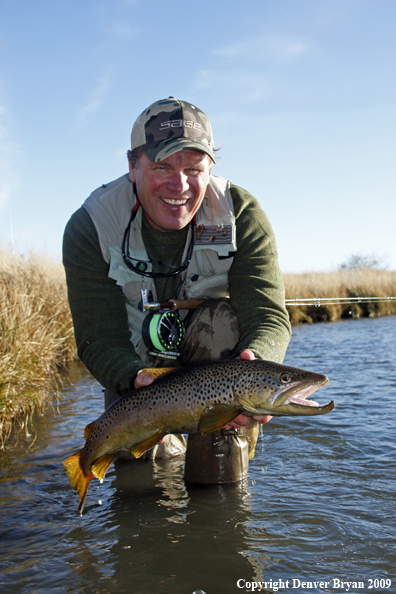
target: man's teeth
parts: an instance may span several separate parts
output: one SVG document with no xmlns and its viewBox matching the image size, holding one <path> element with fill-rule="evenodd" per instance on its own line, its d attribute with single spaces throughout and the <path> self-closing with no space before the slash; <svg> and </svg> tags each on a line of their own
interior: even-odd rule
<svg viewBox="0 0 396 594">
<path fill-rule="evenodd" d="M 161 196 L 161 200 L 162 200 L 166 203 L 171 205 L 175 205 L 178 206 L 186 204 L 188 199 L 176 200 L 170 199 L 166 199 L 162 197 Z"/>
</svg>

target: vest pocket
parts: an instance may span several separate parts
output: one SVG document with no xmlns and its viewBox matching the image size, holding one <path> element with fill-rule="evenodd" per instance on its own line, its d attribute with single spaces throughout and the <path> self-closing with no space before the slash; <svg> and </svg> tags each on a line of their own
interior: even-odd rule
<svg viewBox="0 0 396 594">
<path fill-rule="evenodd" d="M 185 292 L 185 297 L 189 299 L 196 298 L 218 298 L 227 296 L 228 286 L 228 273 L 218 275 L 214 276 L 199 277 L 199 279 L 194 282 L 189 279 Z"/>
</svg>

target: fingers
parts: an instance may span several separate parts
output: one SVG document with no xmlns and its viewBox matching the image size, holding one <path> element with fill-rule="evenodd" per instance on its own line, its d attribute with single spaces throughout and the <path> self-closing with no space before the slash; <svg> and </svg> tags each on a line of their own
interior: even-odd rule
<svg viewBox="0 0 396 594">
<path fill-rule="evenodd" d="M 240 354 L 238 358 L 240 359 L 247 360 L 255 360 L 256 358 L 256 357 L 253 352 L 249 349 L 244 349 Z"/>
<path fill-rule="evenodd" d="M 236 429 L 240 429 L 247 423 L 248 419 L 249 418 L 245 415 L 241 414 L 239 416 L 234 419 L 234 420 L 223 427 L 225 429 L 235 428 Z"/>
<path fill-rule="evenodd" d="M 154 382 L 154 378 L 151 376 L 143 372 L 140 372 L 135 379 L 134 384 L 135 389 L 141 388 L 142 387 L 147 386 Z"/>
<path fill-rule="evenodd" d="M 243 414 L 238 415 L 234 420 L 223 427 L 225 429 L 232 429 L 230 428 L 240 429 L 245 426 L 248 421 L 249 417 Z M 273 417 L 269 415 L 256 415 L 252 417 L 254 420 L 260 422 L 258 423 L 264 424 L 268 423 Z"/>
<path fill-rule="evenodd" d="M 259 416 L 253 416 L 253 418 L 254 420 L 260 422 L 258 423 L 264 424 L 268 423 L 273 417 L 269 415 L 263 415 Z"/>
</svg>

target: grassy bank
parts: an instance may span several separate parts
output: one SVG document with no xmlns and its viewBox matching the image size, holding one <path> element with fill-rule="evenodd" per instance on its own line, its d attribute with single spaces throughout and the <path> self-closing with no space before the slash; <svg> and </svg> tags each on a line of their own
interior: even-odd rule
<svg viewBox="0 0 396 594">
<path fill-rule="evenodd" d="M 21 256 L 9 250 L 0 250 L 0 446 L 6 440 L 14 423 L 21 428 L 33 412 L 42 410 L 45 402 L 61 385 L 68 362 L 76 358 L 71 318 L 68 306 L 64 274 L 61 264 L 39 255 Z M 308 298 L 396 296 L 396 272 L 382 271 L 365 268 L 328 273 L 284 274 L 287 299 L 304 299 Z M 396 314 L 396 303 L 373 303 L 330 305 L 287 306 L 293 324 L 329 321 L 345 318 Z"/>
<path fill-rule="evenodd" d="M 377 270 L 368 268 L 360 268 L 351 270 L 343 270 L 326 273 L 284 274 L 286 299 L 330 298 L 379 297 L 389 297 L 396 296 L 396 271 Z M 348 318 L 373 317 L 396 314 L 396 302 L 373 302 L 352 303 L 343 303 L 328 305 L 322 302 L 320 306 L 315 305 L 297 306 L 291 305 L 287 306 L 292 324 L 308 323 L 324 321 L 333 321 Z"/>
<path fill-rule="evenodd" d="M 51 259 L 35 255 L 23 257 L 10 250 L 0 250 L 0 446 L 5 442 L 14 423 L 22 428 L 32 413 L 41 410 L 48 396 L 59 388 L 68 362 L 75 357 L 75 350 L 71 319 L 68 306 L 63 268 L 60 263 L 54 263 Z"/>
</svg>

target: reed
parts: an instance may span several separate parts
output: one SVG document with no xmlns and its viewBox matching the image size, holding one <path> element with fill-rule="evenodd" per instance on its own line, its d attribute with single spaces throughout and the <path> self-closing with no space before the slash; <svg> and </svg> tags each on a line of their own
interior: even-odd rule
<svg viewBox="0 0 396 594">
<path fill-rule="evenodd" d="M 396 271 L 379 270 L 368 268 L 358 268 L 350 270 L 342 270 L 324 273 L 316 272 L 301 274 L 283 274 L 285 286 L 286 299 L 354 297 L 396 297 Z M 387 302 L 368 302 L 362 303 L 329 305 L 323 304 L 318 307 L 314 305 L 300 306 L 287 306 L 292 324 L 297 324 L 306 322 L 333 321 L 343 318 L 373 317 L 396 314 L 396 302 L 385 301 Z"/>
<path fill-rule="evenodd" d="M 34 412 L 41 411 L 48 396 L 59 389 L 68 363 L 76 357 L 71 317 L 68 305 L 63 267 L 49 258 L 34 254 L 22 256 L 9 249 L 0 249 L 0 445 L 3 445 L 16 421 L 23 427 Z"/>
</svg>

